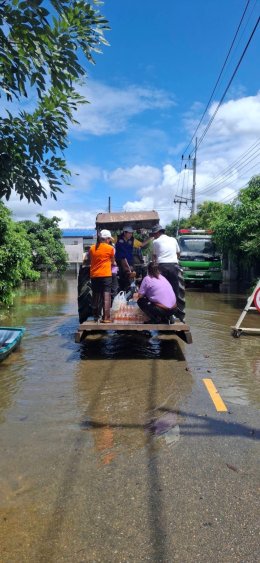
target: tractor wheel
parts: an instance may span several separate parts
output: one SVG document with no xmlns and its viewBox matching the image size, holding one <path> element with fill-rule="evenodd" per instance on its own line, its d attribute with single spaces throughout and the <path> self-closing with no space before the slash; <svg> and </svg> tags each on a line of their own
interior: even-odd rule
<svg viewBox="0 0 260 563">
<path fill-rule="evenodd" d="M 183 274 L 181 268 L 178 268 L 178 275 L 179 289 L 179 293 L 177 301 L 177 305 L 178 311 L 176 316 L 183 322 L 184 322 L 185 318 L 185 305 L 186 307 L 185 300 L 185 284 Z"/>
<path fill-rule="evenodd" d="M 85 268 L 80 268 L 78 279 L 78 306 L 79 322 L 82 323 L 86 321 L 88 317 L 92 315 L 92 295 L 91 282 L 88 276 L 87 269 Z"/>
</svg>

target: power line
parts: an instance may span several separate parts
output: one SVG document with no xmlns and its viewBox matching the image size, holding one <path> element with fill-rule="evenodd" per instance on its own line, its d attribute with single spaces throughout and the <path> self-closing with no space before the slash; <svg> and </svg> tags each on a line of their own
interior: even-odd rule
<svg viewBox="0 0 260 563">
<path fill-rule="evenodd" d="M 241 63 L 248 48 L 260 21 L 260 17 L 258 17 L 258 19 L 253 29 L 245 47 L 239 60 L 232 75 L 224 92 L 210 120 L 201 136 L 198 141 L 198 146 L 197 144 L 198 148 L 202 142 L 212 123 L 220 107 L 233 80 Z"/>
<path fill-rule="evenodd" d="M 218 178 L 220 178 L 222 179 L 224 175 L 228 174 L 230 170 L 234 167 L 242 160 L 244 156 L 246 156 L 249 151 L 249 153 L 260 144 L 260 137 L 259 137 L 256 142 L 252 145 L 233 162 L 225 169 L 220 172 L 213 180 L 210 184 L 206 185 L 206 188 L 217 183 L 218 183 Z"/>
<path fill-rule="evenodd" d="M 226 200 L 231 200 L 231 201 L 235 200 L 238 196 L 240 194 L 236 193 L 233 189 L 232 191 L 236 194 L 234 196 L 230 194 L 224 198 L 218 201 L 222 203 L 223 202 Z M 244 185 L 239 188 L 239 192 L 243 189 L 247 188 L 248 186 L 248 184 L 246 184 Z"/>
<path fill-rule="evenodd" d="M 225 59 L 224 63 L 222 67 L 217 80 L 213 89 L 213 90 L 206 107 L 193 135 L 183 154 L 185 154 L 185 153 L 191 144 L 196 135 L 197 132 L 206 114 L 211 102 L 222 75 L 225 68 L 231 52 L 236 39 L 238 34 L 244 18 L 250 2 L 250 0 L 248 0 L 240 21 L 234 37 Z"/>
<path fill-rule="evenodd" d="M 184 152 L 185 153 L 188 149 L 196 135 L 197 132 L 206 114 L 211 102 L 216 90 L 220 80 L 223 73 L 231 52 L 239 31 L 244 18 L 248 7 L 250 2 L 250 0 L 248 0 L 240 21 L 234 37 L 223 65 L 218 77 L 217 81 L 213 89 L 212 93 L 204 111 L 196 128 L 189 143 L 186 148 Z"/>
<path fill-rule="evenodd" d="M 223 202 L 229 203 L 229 202 L 234 200 L 237 196 L 238 194 L 232 190 L 233 192 L 233 194 L 230 194 L 224 198 L 223 198 L 217 201 L 220 203 L 224 203 Z M 234 194 L 236 195 L 233 195 Z"/>
<path fill-rule="evenodd" d="M 221 189 L 221 185 L 227 183 L 232 183 L 237 182 L 237 177 L 232 180 L 231 179 L 235 172 L 232 172 L 224 178 L 219 182 L 209 188 L 206 187 L 199 190 L 198 189 L 198 193 L 208 193 L 214 190 L 217 191 Z M 246 168 L 247 168 L 250 163 L 260 154 L 258 151 L 257 155 L 250 159 L 249 159 L 239 167 L 236 170 L 236 174 L 239 173 Z M 248 172 L 257 166 L 259 166 L 260 168 L 260 161 L 257 161 L 254 165 L 247 170 L 247 172 Z"/>
<path fill-rule="evenodd" d="M 226 174 L 221 177 L 217 181 L 207 185 L 203 187 L 198 190 L 198 193 L 202 192 L 209 192 L 215 189 L 218 189 L 220 185 L 228 181 L 229 181 L 230 176 L 231 177 L 236 173 L 238 173 L 250 164 L 256 158 L 260 155 L 260 151 L 258 149 L 258 151 L 249 157 L 243 162 L 234 170 L 229 170 L 231 171 L 227 174 Z M 260 161 L 254 165 L 254 167 L 258 165 L 260 166 Z"/>
<path fill-rule="evenodd" d="M 196 155 L 197 149 L 203 141 L 218 111 L 224 100 L 228 90 L 241 64 L 258 26 L 260 18 L 258 18 L 246 44 L 238 61 L 218 104 L 217 105 L 214 112 L 199 139 L 196 138 L 196 145 L 189 156 L 190 159 L 194 153 L 194 160 L 196 163 Z M 209 107 L 226 65 L 240 30 L 241 26 L 246 14 L 250 1 L 248 0 L 244 10 L 234 37 L 225 60 L 210 98 L 199 123 L 191 139 L 184 152 L 185 153 L 193 140 L 204 118 Z M 206 187 L 206 191 L 211 191 L 215 189 L 221 189 L 220 186 L 225 182 L 227 182 L 229 177 L 234 174 L 234 170 L 230 172 L 230 166 L 227 170 L 226 178 L 220 177 L 218 180 L 218 177 Z M 254 154 L 249 154 L 249 157 L 243 162 L 239 160 L 239 165 L 237 168 L 236 172 L 243 170 L 258 156 L 257 150 Z M 239 44 L 253 12 L 255 8 L 256 2 L 255 3 L 248 18 L 241 37 L 240 38 L 238 44 Z M 193 212 L 195 208 L 195 190 L 192 199 L 194 200 L 194 204 L 192 208 Z M 196 165 L 195 168 L 195 173 L 194 188 L 196 184 Z M 200 191 L 205 193 L 205 187 Z M 252 167 L 255 168 L 257 164 Z M 250 152 L 250 150 L 246 152 Z"/>
</svg>

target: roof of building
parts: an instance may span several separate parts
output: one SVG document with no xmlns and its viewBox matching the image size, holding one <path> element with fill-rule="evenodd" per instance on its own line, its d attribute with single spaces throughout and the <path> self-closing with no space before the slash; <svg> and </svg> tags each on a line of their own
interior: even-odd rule
<svg viewBox="0 0 260 563">
<path fill-rule="evenodd" d="M 63 238 L 67 237 L 71 237 L 75 238 L 78 237 L 82 238 L 88 237 L 92 237 L 96 236 L 96 232 L 95 229 L 90 229 L 74 228 L 69 228 L 65 229 L 62 229 L 62 236 Z"/>
</svg>

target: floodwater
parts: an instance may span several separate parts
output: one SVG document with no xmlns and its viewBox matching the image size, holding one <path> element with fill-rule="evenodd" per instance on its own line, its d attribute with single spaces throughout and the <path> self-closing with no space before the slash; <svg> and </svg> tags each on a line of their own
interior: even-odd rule
<svg viewBox="0 0 260 563">
<path fill-rule="evenodd" d="M 227 401 L 243 405 L 252 403 L 258 408 L 260 403 L 260 335 L 244 335 L 239 338 L 232 337 L 230 327 L 235 326 L 246 304 L 248 295 L 229 292 L 214 293 L 209 290 L 204 292 L 192 288 L 187 293 L 187 319 L 192 329 L 193 343 L 192 347 L 186 347 L 186 358 L 193 372 L 203 371 L 217 382 L 218 389 L 222 391 Z M 260 329 L 260 314 L 255 311 L 248 311 L 241 325 L 243 327 Z"/>
<path fill-rule="evenodd" d="M 153 557 L 146 559 L 147 549 L 141 540 L 142 525 L 134 531 L 140 559 L 127 550 L 120 552 L 118 537 L 127 543 L 133 522 L 131 508 L 124 514 L 124 498 L 132 478 L 143 487 L 138 475 L 133 476 L 132 465 L 147 447 L 148 435 L 155 437 L 150 452 L 152 458 L 170 444 L 177 444 L 180 438 L 179 414 L 187 405 L 193 393 L 196 378 L 211 377 L 229 406 L 250 405 L 255 409 L 260 404 L 260 369 L 259 336 L 242 336 L 237 339 L 230 336 L 230 327 L 235 325 L 246 303 L 246 295 L 226 292 L 217 293 L 193 289 L 187 292 L 187 322 L 191 328 L 194 343 L 190 346 L 168 336 L 162 339 L 153 334 L 130 334 L 126 338 L 121 334 L 93 335 L 81 344 L 75 344 L 74 337 L 78 325 L 77 310 L 76 279 L 70 278 L 63 280 L 43 281 L 41 285 L 27 289 L 20 293 L 10 314 L 2 312 L 1 326 L 25 326 L 26 330 L 20 348 L 0 364 L 0 530 L 1 562 L 42 561 L 163 561 L 163 546 L 153 545 Z M 117 518 L 112 522 L 114 543 L 107 525 L 116 502 L 113 486 L 122 487 L 120 504 L 117 496 Z M 260 314 L 248 313 L 243 326 L 259 326 Z M 111 472 L 114 464 L 118 464 L 116 483 Z M 86 522 L 91 507 L 93 526 Z M 153 511 L 153 519 L 159 517 L 159 508 L 156 504 L 157 515 Z M 149 476 L 156 487 L 155 472 Z M 107 556 L 106 545 L 110 546 L 112 556 Z M 104 495 L 108 497 L 103 508 L 101 500 Z M 103 489 L 108 478 L 108 490 Z M 83 555 L 87 544 L 88 555 Z"/>
</svg>

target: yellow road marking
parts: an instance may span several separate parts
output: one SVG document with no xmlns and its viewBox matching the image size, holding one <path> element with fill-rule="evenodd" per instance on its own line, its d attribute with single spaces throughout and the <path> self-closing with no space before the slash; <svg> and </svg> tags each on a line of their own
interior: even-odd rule
<svg viewBox="0 0 260 563">
<path fill-rule="evenodd" d="M 203 379 L 203 381 L 215 406 L 217 411 L 221 412 L 225 412 L 228 410 L 220 395 L 213 382 L 211 379 Z"/>
</svg>

